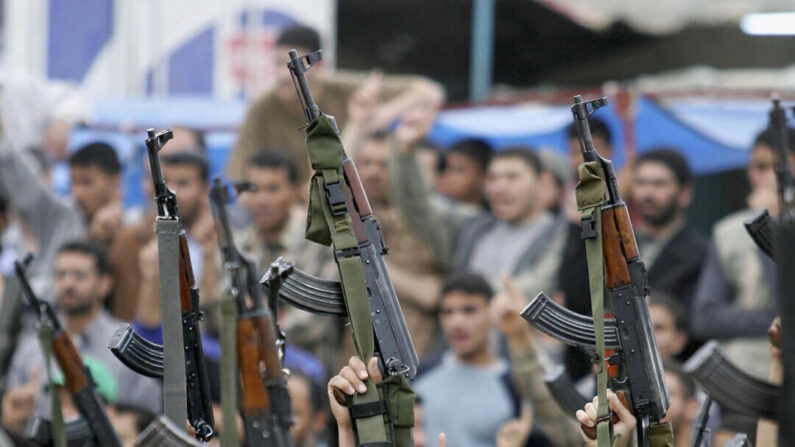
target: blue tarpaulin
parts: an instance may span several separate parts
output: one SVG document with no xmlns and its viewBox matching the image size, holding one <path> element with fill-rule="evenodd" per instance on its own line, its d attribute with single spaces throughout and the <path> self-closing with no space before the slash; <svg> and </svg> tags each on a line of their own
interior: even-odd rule
<svg viewBox="0 0 795 447">
<path fill-rule="evenodd" d="M 756 134 L 766 126 L 768 102 L 759 100 L 736 100 L 693 98 L 667 99 L 664 107 L 648 97 L 641 97 L 636 105 L 635 128 L 635 143 L 638 154 L 661 145 L 676 148 L 686 156 L 696 174 L 714 173 L 741 167 L 747 163 L 750 147 Z M 218 101 L 206 98 L 177 97 L 168 98 L 103 101 L 95 103 L 92 127 L 76 130 L 71 137 L 71 147 L 75 148 L 94 140 L 107 141 L 117 149 L 124 164 L 124 182 L 125 204 L 129 206 L 141 203 L 141 181 L 145 127 L 163 128 L 180 124 L 205 130 L 212 175 L 223 173 L 228 152 L 235 142 L 234 131 L 245 115 L 246 104 L 236 101 Z M 569 107 L 565 105 L 527 104 L 475 107 L 441 111 L 429 138 L 444 148 L 461 138 L 476 137 L 485 139 L 497 149 L 518 145 L 530 146 L 539 149 L 552 148 L 566 154 L 565 128 L 572 122 Z M 612 104 L 596 112 L 596 116 L 604 120 L 613 133 L 614 163 L 620 167 L 625 159 L 622 122 Z M 133 133 L 120 129 L 139 129 Z"/>
</svg>

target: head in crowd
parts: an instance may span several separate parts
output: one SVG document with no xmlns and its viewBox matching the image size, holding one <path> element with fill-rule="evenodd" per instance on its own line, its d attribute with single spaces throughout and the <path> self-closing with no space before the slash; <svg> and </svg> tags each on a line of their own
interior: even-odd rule
<svg viewBox="0 0 795 447">
<path fill-rule="evenodd" d="M 160 153 L 161 156 L 173 153 L 186 151 L 195 152 L 200 154 L 206 157 L 206 145 L 203 132 L 197 129 L 183 126 L 174 126 L 172 129 L 173 137 L 164 146 Z"/>
<path fill-rule="evenodd" d="M 112 280 L 104 249 L 99 245 L 88 241 L 75 240 L 62 245 L 55 259 L 54 279 L 57 307 L 67 316 L 67 325 L 71 319 L 81 319 L 86 316 L 89 322 L 100 309 L 105 299 L 112 290 Z"/>
<path fill-rule="evenodd" d="M 493 293 L 491 286 L 481 275 L 465 272 L 452 274 L 443 284 L 438 309 L 439 321 L 447 343 L 458 360 L 467 363 L 478 363 L 488 358 L 490 351 L 490 333 L 492 326 L 488 309 Z"/>
<path fill-rule="evenodd" d="M 176 195 L 179 208 L 179 217 L 187 226 L 191 226 L 208 208 L 209 204 L 209 185 L 208 181 L 209 167 L 205 158 L 195 152 L 182 151 L 166 155 L 161 157 L 161 168 L 168 188 L 172 190 Z"/>
<path fill-rule="evenodd" d="M 646 225 L 651 228 L 666 228 L 674 222 L 681 221 L 687 208 L 691 204 L 693 194 L 692 183 L 692 175 L 686 159 L 676 150 L 669 148 L 658 148 L 642 154 L 635 162 L 632 187 L 632 193 L 634 209 L 642 216 Z"/>
<path fill-rule="evenodd" d="M 297 447 L 306 447 L 318 445 L 324 433 L 327 421 L 326 401 L 327 397 L 324 388 L 312 380 L 309 376 L 299 369 L 291 369 L 287 384 L 293 410 L 294 423 L 291 427 L 291 433 Z"/>
<path fill-rule="evenodd" d="M 692 429 L 691 425 L 697 418 L 700 410 L 700 406 L 696 394 L 696 387 L 693 379 L 684 372 L 679 364 L 673 361 L 664 361 L 663 366 L 666 384 L 669 392 L 669 396 L 670 404 L 663 422 L 671 422 L 673 427 L 674 433 L 690 433 Z"/>
<path fill-rule="evenodd" d="M 601 156 L 609 159 L 613 158 L 612 134 L 610 129 L 604 121 L 593 116 L 589 118 L 589 125 L 594 145 Z M 566 129 L 567 143 L 570 157 L 569 158 L 571 171 L 576 175 L 579 164 L 583 162 L 582 151 L 580 147 L 579 139 L 575 122 L 570 124 Z"/>
<path fill-rule="evenodd" d="M 278 99 L 283 102 L 296 102 L 296 94 L 294 85 L 290 73 L 285 64 L 288 59 L 288 51 L 295 49 L 300 57 L 321 48 L 321 42 L 319 34 L 316 30 L 310 27 L 301 25 L 294 25 L 283 29 L 277 40 L 276 45 L 274 66 L 278 67 L 277 70 L 277 84 L 275 92 Z M 325 65 L 324 59 L 313 65 L 313 68 L 307 72 L 307 76 L 310 80 L 319 76 L 324 69 Z"/>
<path fill-rule="evenodd" d="M 438 188 L 439 179 L 445 170 L 446 164 L 445 157 L 438 145 L 428 140 L 424 140 L 417 144 L 415 151 L 416 157 L 430 190 L 434 190 Z"/>
<path fill-rule="evenodd" d="M 454 201 L 480 205 L 483 200 L 483 190 L 492 150 L 491 146 L 486 141 L 479 139 L 471 138 L 458 141 L 449 148 L 445 156 L 445 168 L 442 178 L 442 193 Z"/>
<path fill-rule="evenodd" d="M 562 206 L 562 202 L 566 196 L 566 188 L 571 177 L 567 160 L 566 161 L 558 151 L 547 149 L 539 152 L 538 154 L 544 168 L 539 179 L 539 199 L 540 207 L 553 213 L 558 213 Z"/>
<path fill-rule="evenodd" d="M 488 203 L 497 219 L 517 224 L 523 223 L 532 219 L 540 209 L 538 197 L 538 182 L 542 167 L 539 157 L 532 149 L 520 147 L 515 147 L 497 151 L 493 154 L 490 161 L 485 182 L 485 192 Z"/>
<path fill-rule="evenodd" d="M 69 160 L 71 180 L 71 193 L 85 218 L 89 221 L 97 211 L 117 198 L 119 194 L 119 189 L 121 166 L 115 150 L 108 144 L 101 142 L 95 142 L 82 147 L 72 154 Z"/>
<path fill-rule="evenodd" d="M 751 157 L 748 168 L 748 177 L 752 192 L 754 192 L 762 189 L 767 190 L 776 191 L 776 182 L 775 171 L 776 155 L 774 149 L 776 142 L 776 137 L 774 131 L 768 128 L 757 135 L 752 146 Z M 791 163 L 795 163 L 795 129 L 788 128 L 789 147 L 787 152 Z"/>
<path fill-rule="evenodd" d="M 299 196 L 297 169 L 293 161 L 281 151 L 268 150 L 257 153 L 250 157 L 246 166 L 245 179 L 254 185 L 256 190 L 240 195 L 241 203 L 249 213 L 257 230 L 265 235 L 279 236 L 289 220 L 291 208 Z"/>
<path fill-rule="evenodd" d="M 390 152 L 391 134 L 387 131 L 378 131 L 367 136 L 362 142 L 359 150 L 356 155 L 356 165 L 364 188 L 369 200 L 374 203 L 383 203 L 387 201 L 389 193 L 388 162 Z"/>
<path fill-rule="evenodd" d="M 685 347 L 689 341 L 687 313 L 683 305 L 669 296 L 661 292 L 655 292 L 650 298 L 648 302 L 648 308 L 650 316 L 661 357 L 664 360 L 672 358 L 680 353 Z"/>
</svg>

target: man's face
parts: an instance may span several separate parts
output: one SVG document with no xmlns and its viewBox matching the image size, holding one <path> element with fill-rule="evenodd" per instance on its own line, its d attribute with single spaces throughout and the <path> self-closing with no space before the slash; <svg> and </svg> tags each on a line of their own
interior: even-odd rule
<svg viewBox="0 0 795 447">
<path fill-rule="evenodd" d="M 58 306 L 66 315 L 83 315 L 92 311 L 110 291 L 110 278 L 106 275 L 100 275 L 97 270 L 94 256 L 80 252 L 70 252 L 66 251 L 57 255 L 55 262 L 55 288 Z"/>
<path fill-rule="evenodd" d="M 369 139 L 363 143 L 361 148 L 357 156 L 356 165 L 363 185 L 368 198 L 372 201 L 377 202 L 381 202 L 385 201 L 388 195 L 388 175 L 389 139 L 377 140 Z"/>
<path fill-rule="evenodd" d="M 321 412 L 316 413 L 312 406 L 310 385 L 305 377 L 291 376 L 288 380 L 287 385 L 293 411 L 294 422 L 291 427 L 291 433 L 296 445 L 304 445 L 323 429 L 325 422 L 325 414 Z"/>
<path fill-rule="evenodd" d="M 748 175 L 749 181 L 752 191 L 756 191 L 760 189 L 767 189 L 776 190 L 776 180 L 774 167 L 775 163 L 775 156 L 774 152 L 769 146 L 762 144 L 758 144 L 752 148 L 751 159 L 748 168 Z"/>
<path fill-rule="evenodd" d="M 687 342 L 687 336 L 685 332 L 677 330 L 674 315 L 664 306 L 652 303 L 649 307 L 649 312 L 661 358 L 664 360 L 669 359 L 681 352 Z"/>
<path fill-rule="evenodd" d="M 241 203 L 247 210 L 251 216 L 257 229 L 264 231 L 273 231 L 281 228 L 289 218 L 291 206 L 296 201 L 296 187 L 290 183 L 288 170 L 284 168 L 249 167 L 246 172 L 246 178 L 256 187 L 255 191 L 248 192 L 240 196 Z"/>
<path fill-rule="evenodd" d="M 576 175 L 578 167 L 583 161 L 582 152 L 578 138 L 568 138 L 567 143 L 570 157 L 569 158 L 570 167 L 576 178 Z M 613 150 L 611 145 L 600 135 L 592 135 L 592 139 L 595 147 L 603 158 L 613 159 Z"/>
<path fill-rule="evenodd" d="M 470 358 L 480 353 L 488 347 L 491 324 L 489 316 L 487 299 L 481 294 L 470 294 L 460 291 L 452 291 L 442 296 L 439 308 L 439 321 L 448 344 L 458 359 Z"/>
<path fill-rule="evenodd" d="M 118 195 L 119 180 L 119 176 L 106 173 L 96 165 L 74 165 L 70 167 L 71 183 L 71 193 L 85 218 L 90 219 L 98 210 L 112 201 Z"/>
<path fill-rule="evenodd" d="M 285 46 L 277 46 L 274 55 L 275 59 L 273 64 L 276 68 L 276 85 L 275 92 L 276 96 L 281 102 L 298 104 L 295 87 L 289 70 L 286 65 L 289 57 L 288 51 L 295 49 L 300 57 L 304 56 L 310 52 L 308 49 L 299 47 Z M 310 80 L 318 78 L 324 69 L 325 64 L 322 60 L 313 65 L 312 69 L 306 72 L 306 76 Z"/>
<path fill-rule="evenodd" d="M 176 195 L 179 206 L 179 210 L 180 218 L 184 220 L 188 225 L 196 220 L 202 211 L 207 208 L 209 197 L 209 185 L 201 178 L 201 174 L 199 169 L 192 165 L 186 164 L 164 164 L 162 167 L 162 172 L 168 188 L 172 190 Z"/>
<path fill-rule="evenodd" d="M 484 184 L 484 175 L 477 162 L 463 154 L 454 152 L 449 152 L 446 157 L 446 167 L 443 173 L 444 194 L 453 200 L 466 202 L 471 201 L 476 197 L 482 197 Z"/>
<path fill-rule="evenodd" d="M 500 157 L 492 160 L 489 165 L 485 183 L 486 196 L 493 213 L 498 219 L 511 222 L 522 222 L 534 210 L 537 203 L 537 176 L 534 170 L 519 157 Z"/>
<path fill-rule="evenodd" d="M 637 166 L 634 173 L 632 195 L 635 208 L 650 226 L 657 227 L 667 224 L 689 205 L 691 196 L 690 189 L 679 184 L 673 172 L 664 163 L 648 161 Z"/>
</svg>

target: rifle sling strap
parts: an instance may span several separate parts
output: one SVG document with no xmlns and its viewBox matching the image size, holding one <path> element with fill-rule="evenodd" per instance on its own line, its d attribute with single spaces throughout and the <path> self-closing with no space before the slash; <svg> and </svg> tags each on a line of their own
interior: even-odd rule
<svg viewBox="0 0 795 447">
<path fill-rule="evenodd" d="M 324 245 L 333 244 L 335 251 L 354 251 L 359 247 L 353 232 L 351 217 L 343 205 L 330 203 L 331 191 L 338 187 L 347 188 L 342 169 L 344 156 L 343 147 L 334 127 L 326 115 L 322 115 L 307 128 L 306 145 L 311 163 L 315 172 L 311 180 L 310 201 L 305 238 Z M 352 328 L 354 342 L 358 356 L 366 362 L 374 356 L 375 348 L 374 334 L 370 312 L 369 297 L 365 284 L 365 275 L 360 255 L 356 254 L 349 257 L 339 257 L 337 260 L 345 304 Z M 354 430 L 358 445 L 377 445 L 396 441 L 389 436 L 392 432 L 392 425 L 382 413 L 372 414 L 366 412 L 359 415 L 352 414 Z M 367 393 L 352 396 L 351 408 L 362 406 L 366 408 L 383 400 L 372 379 L 367 378 Z"/>
<path fill-rule="evenodd" d="M 53 376 L 51 366 L 51 358 L 54 336 L 53 328 L 45 324 L 41 324 L 39 328 L 38 334 L 44 355 L 46 372 L 48 384 L 48 392 L 50 396 L 51 410 L 51 424 L 53 447 L 66 447 L 66 443 L 65 426 L 61 410 L 61 404 L 57 389 L 53 380 Z"/>
<path fill-rule="evenodd" d="M 238 392 L 237 383 L 238 370 L 237 365 L 236 336 L 237 304 L 234 298 L 230 294 L 225 292 L 221 301 L 222 320 L 221 325 L 221 365 L 220 365 L 222 396 L 221 403 L 224 420 L 235 420 L 237 413 L 237 396 Z M 225 446 L 240 446 L 239 435 L 236 429 L 220 431 L 221 444 Z"/>
<path fill-rule="evenodd" d="M 596 344 L 596 356 L 593 360 L 597 368 L 597 393 L 598 397 L 597 420 L 597 441 L 599 447 L 609 447 L 611 442 L 609 409 L 606 395 L 607 385 L 607 372 L 605 366 L 604 301 L 604 266 L 602 240 L 601 206 L 604 201 L 605 185 L 600 173 L 601 169 L 600 164 L 594 161 L 580 164 L 578 168 L 579 181 L 576 187 L 576 197 L 583 224 L 583 238 L 585 243 L 588 269 L 592 312 Z"/>
</svg>

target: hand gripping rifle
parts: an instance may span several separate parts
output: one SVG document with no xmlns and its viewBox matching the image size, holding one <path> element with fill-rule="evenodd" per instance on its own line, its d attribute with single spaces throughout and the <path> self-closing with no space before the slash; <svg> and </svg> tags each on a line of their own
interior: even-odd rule
<svg viewBox="0 0 795 447">
<path fill-rule="evenodd" d="M 215 434 L 211 394 L 200 335 L 199 322 L 203 316 L 199 309 L 199 292 L 194 278 L 185 229 L 179 228 L 179 280 L 180 302 L 185 363 L 186 391 L 188 414 L 188 421 L 195 430 L 197 440 L 208 442 Z M 148 341 L 138 335 L 128 323 L 118 328 L 109 344 L 111 351 L 127 366 L 140 374 L 150 377 L 162 378 L 164 361 L 163 346 Z M 167 188 L 161 169 L 158 152 L 173 135 L 171 129 L 155 134 L 154 129 L 149 129 L 146 144 L 151 168 L 159 219 L 179 222 L 177 201 L 175 193 Z"/>
<path fill-rule="evenodd" d="M 333 247 L 342 282 L 338 284 L 322 281 L 297 271 L 285 280 L 280 296 L 300 308 L 323 314 L 347 315 L 352 322 L 354 340 L 361 357 L 374 352 L 385 380 L 385 386 L 400 386 L 400 397 L 379 398 L 369 380 L 367 394 L 354 396 L 354 405 L 349 405 L 354 422 L 357 444 L 382 444 L 384 421 L 395 430 L 391 442 L 403 445 L 411 442 L 410 433 L 406 428 L 414 424 L 411 412 L 390 413 L 390 409 L 408 405 L 394 403 L 414 395 L 405 379 L 411 379 L 416 375 L 418 359 L 393 286 L 382 257 L 387 252 L 378 222 L 373 213 L 353 162 L 345 153 L 339 140 L 339 132 L 333 117 L 321 113 L 313 98 L 305 75 L 312 65 L 321 60 L 321 51 L 301 57 L 292 49 L 287 63 L 307 122 L 307 148 L 316 173 L 313 179 L 307 238 Z"/>
<path fill-rule="evenodd" d="M 32 255 L 28 254 L 22 262 L 16 261 L 14 265 L 16 275 L 24 292 L 36 314 L 40 324 L 49 326 L 52 330 L 52 352 L 64 376 L 65 389 L 69 392 L 82 418 L 87 422 L 96 445 L 107 446 L 122 446 L 105 412 L 104 403 L 96 392 L 95 385 L 89 371 L 83 364 L 82 358 L 48 302 L 39 299 L 33 291 L 26 276 L 25 269 L 32 259 Z"/>
<path fill-rule="evenodd" d="M 584 161 L 598 163 L 606 188 L 601 212 L 602 246 L 607 305 L 611 307 L 615 318 L 605 320 L 605 346 L 608 352 L 609 387 L 615 390 L 623 390 L 627 393 L 631 411 L 638 420 L 638 444 L 644 445 L 648 426 L 664 417 L 669 403 L 662 365 L 646 303 L 648 288 L 645 268 L 640 258 L 626 205 L 620 195 L 616 176 L 611 161 L 600 156 L 594 146 L 587 119 L 595 110 L 607 104 L 606 98 L 583 102 L 581 96 L 575 96 L 571 109 L 577 129 Z M 589 335 L 585 338 L 584 333 L 593 334 L 593 320 L 580 315 L 573 319 L 571 313 L 562 312 L 559 306 L 539 305 L 542 298 L 536 297 L 522 312 L 524 318 L 539 329 L 568 344 L 582 349 L 588 354 L 596 351 Z M 595 216 L 583 221 L 582 239 L 596 237 Z"/>
<path fill-rule="evenodd" d="M 229 283 L 229 293 L 235 298 L 238 310 L 237 329 L 237 353 L 242 389 L 241 413 L 244 423 L 246 443 L 250 446 L 265 445 L 279 447 L 293 447 L 290 426 L 292 421 L 290 400 L 286 384 L 286 375 L 282 367 L 274 322 L 276 317 L 263 303 L 262 293 L 256 278 L 255 263 L 239 252 L 235 246 L 226 211 L 226 203 L 230 200 L 228 187 L 215 177 L 210 195 L 220 247 Z M 246 182 L 234 186 L 238 192 L 252 189 L 251 185 Z M 264 381 L 262 373 L 263 366 L 265 373 Z M 247 304 L 248 297 L 253 306 Z"/>
</svg>

